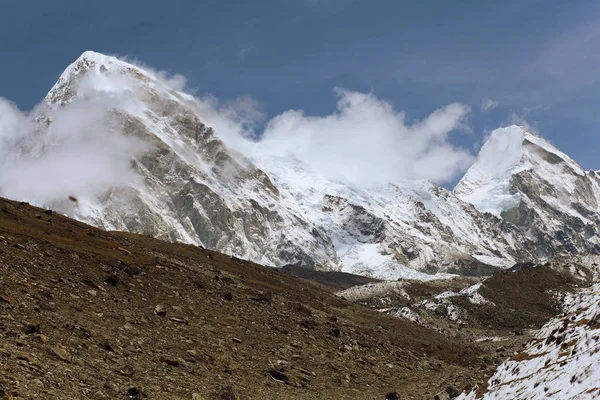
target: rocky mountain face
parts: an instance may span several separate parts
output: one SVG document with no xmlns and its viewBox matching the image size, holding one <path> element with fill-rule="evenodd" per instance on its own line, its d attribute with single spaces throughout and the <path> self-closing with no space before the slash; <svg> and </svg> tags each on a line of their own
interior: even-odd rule
<svg viewBox="0 0 600 400">
<path fill-rule="evenodd" d="M 599 176 L 594 172 L 585 172 L 572 160 L 542 139 L 515 126 L 495 131 L 482 150 L 480 157 L 453 192 L 424 181 L 407 181 L 367 190 L 323 177 L 296 159 L 270 156 L 247 157 L 227 147 L 216 132 L 206 124 L 208 117 L 194 97 L 172 89 L 153 73 L 114 58 L 87 51 L 65 71 L 45 99 L 45 106 L 39 118 L 39 136 L 52 127 L 53 114 L 75 102 L 113 102 L 104 122 L 108 128 L 138 139 L 146 146 L 145 152 L 132 156 L 132 167 L 142 179 L 135 183 L 109 188 L 98 198 L 82 198 L 75 204 L 59 199 L 47 205 L 85 222 L 107 229 L 147 234 L 158 238 L 196 244 L 264 264 L 278 267 L 290 264 L 320 270 L 334 270 L 390 279 L 413 277 L 426 279 L 435 273 L 482 274 L 523 261 L 542 259 L 557 254 L 597 251 Z M 36 135 L 23 145 L 24 154 L 35 147 Z M 499 169 L 495 163 L 499 158 L 505 165 Z M 510 157 L 500 156 L 510 150 Z"/>
<path fill-rule="evenodd" d="M 546 259 L 558 255 L 595 253 L 599 251 L 600 216 L 599 212 L 600 196 L 599 177 L 596 171 L 585 171 L 572 159 L 552 146 L 549 142 L 519 127 L 511 127 L 497 130 L 493 133 L 482 149 L 477 162 L 471 167 L 453 192 L 460 198 L 475 205 L 482 212 L 491 212 L 519 229 L 535 246 L 535 259 Z"/>
</svg>

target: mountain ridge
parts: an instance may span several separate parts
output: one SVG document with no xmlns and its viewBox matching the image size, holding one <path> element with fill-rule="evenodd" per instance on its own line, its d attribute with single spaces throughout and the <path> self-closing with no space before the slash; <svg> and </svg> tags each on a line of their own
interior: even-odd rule
<svg viewBox="0 0 600 400">
<path fill-rule="evenodd" d="M 25 156 L 52 124 L 52 114 L 77 103 L 108 104 L 105 121 L 108 127 L 144 143 L 146 150 L 132 156 L 133 169 L 141 180 L 107 190 L 94 198 L 82 198 L 75 204 L 62 200 L 46 204 L 78 219 L 103 228 L 149 234 L 163 239 L 193 243 L 272 266 L 291 264 L 321 270 L 335 270 L 388 279 L 407 278 L 430 279 L 448 273 L 487 274 L 518 262 L 543 259 L 559 254 L 574 254 L 599 250 L 598 244 L 587 241 L 600 227 L 598 209 L 599 177 L 586 173 L 578 179 L 576 162 L 562 158 L 550 144 L 517 127 L 509 127 L 512 136 L 528 137 L 529 147 L 546 150 L 538 153 L 527 150 L 528 162 L 563 175 L 567 188 L 553 189 L 554 181 L 548 181 L 519 164 L 508 165 L 498 187 L 486 188 L 480 180 L 472 179 L 479 159 L 452 192 L 425 181 L 407 181 L 367 190 L 342 182 L 332 181 L 311 170 L 299 160 L 252 154 L 248 157 L 228 147 L 206 123 L 210 117 L 191 96 L 173 89 L 152 72 L 96 52 L 86 52 L 66 69 L 46 97 L 39 121 L 39 133 L 21 148 Z M 493 212 L 468 196 L 474 193 L 500 202 L 512 199 L 514 204 L 501 212 Z M 581 194 L 573 205 L 567 200 L 551 201 L 555 193 L 565 197 L 565 189 Z M 574 228 L 563 228 L 566 222 Z"/>
</svg>

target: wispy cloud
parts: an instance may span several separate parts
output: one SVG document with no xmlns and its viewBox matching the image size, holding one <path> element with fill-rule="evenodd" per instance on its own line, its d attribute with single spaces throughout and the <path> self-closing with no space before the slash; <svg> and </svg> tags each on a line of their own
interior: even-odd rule
<svg viewBox="0 0 600 400">
<path fill-rule="evenodd" d="M 491 110 L 499 106 L 499 102 L 486 97 L 482 101 L 480 105 L 480 110 L 484 112 L 490 111 Z"/>
<path fill-rule="evenodd" d="M 516 125 L 521 126 L 531 132 L 535 133 L 539 133 L 539 121 L 531 120 L 531 115 L 534 110 L 527 108 L 522 108 L 517 110 L 510 110 L 507 116 L 504 121 L 500 125 L 500 127 L 511 125 Z"/>
<path fill-rule="evenodd" d="M 362 93 L 339 88 L 334 91 L 338 99 L 336 112 L 325 116 L 311 116 L 300 110 L 288 110 L 271 119 L 257 141 L 247 141 L 248 132 L 229 109 L 219 110 L 202 101 L 203 108 L 211 112 L 205 113 L 205 121 L 214 127 L 227 144 L 254 159 L 269 156 L 294 157 L 304 162 L 311 168 L 332 179 L 348 181 L 361 187 L 374 186 L 410 179 L 428 179 L 440 182 L 450 181 L 469 167 L 474 158 L 469 150 L 450 144 L 449 136 L 452 131 L 465 129 L 470 107 L 459 103 L 453 103 L 434 111 L 424 119 L 408 125 L 405 120 L 405 113 L 396 111 L 390 103 L 379 98 L 373 93 Z"/>
<path fill-rule="evenodd" d="M 240 62 L 244 63 L 249 56 L 255 51 L 255 47 L 251 45 L 247 46 L 245 46 L 240 49 L 238 54 Z"/>
<path fill-rule="evenodd" d="M 559 79 L 558 83 L 569 89 L 600 82 L 600 76 L 597 72 L 600 67 L 600 20 L 593 20 L 578 26 L 549 41 L 545 46 L 540 56 L 536 61 L 547 76 Z"/>
</svg>

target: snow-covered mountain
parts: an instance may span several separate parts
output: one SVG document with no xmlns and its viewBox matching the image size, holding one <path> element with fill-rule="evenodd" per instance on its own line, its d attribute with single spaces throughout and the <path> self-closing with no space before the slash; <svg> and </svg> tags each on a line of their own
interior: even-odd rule
<svg viewBox="0 0 600 400">
<path fill-rule="evenodd" d="M 577 253 L 593 251 L 597 245 L 599 177 L 593 172 L 586 173 L 572 160 L 542 139 L 515 126 L 495 131 L 484 146 L 478 159 L 453 192 L 424 181 L 406 181 L 368 190 L 324 177 L 297 159 L 250 153 L 245 156 L 227 146 L 215 131 L 205 124 L 209 117 L 194 97 L 173 89 L 155 74 L 115 58 L 92 52 L 87 52 L 67 68 L 45 98 L 45 104 L 38 117 L 39 131 L 22 145 L 22 154 L 51 151 L 48 146 L 36 146 L 36 141 L 52 128 L 54 114 L 73 103 L 113 102 L 104 122 L 108 129 L 119 131 L 144 143 L 146 151 L 132 156 L 132 167 L 143 179 L 108 189 L 100 196 L 89 198 L 80 197 L 76 204 L 57 200 L 48 205 L 86 222 L 105 228 L 148 234 L 168 240 L 189 242 L 272 266 L 292 264 L 325 270 L 339 270 L 391 279 L 435 273 L 481 274 L 522 261 L 546 257 L 558 253 Z"/>
<path fill-rule="evenodd" d="M 519 127 L 513 126 L 494 131 L 481 150 L 477 162 L 470 168 L 453 191 L 460 199 L 473 204 L 481 211 L 491 213 L 514 225 L 535 244 L 535 255 L 538 260 L 562 254 L 581 254 L 600 251 L 600 234 L 600 177 L 596 171 L 584 171 L 576 162 L 543 139 Z"/>
</svg>

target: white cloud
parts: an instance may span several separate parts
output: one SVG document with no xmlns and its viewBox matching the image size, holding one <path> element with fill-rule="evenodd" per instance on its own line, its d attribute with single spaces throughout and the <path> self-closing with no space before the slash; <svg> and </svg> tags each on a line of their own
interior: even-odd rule
<svg viewBox="0 0 600 400">
<path fill-rule="evenodd" d="M 114 56 L 116 57 L 138 67 L 143 70 L 157 78 L 161 82 L 171 89 L 178 91 L 185 91 L 190 92 L 194 91 L 187 87 L 187 78 L 181 74 L 175 73 L 168 71 L 162 70 L 158 70 L 146 64 L 135 58 L 131 58 L 126 56 Z"/>
<path fill-rule="evenodd" d="M 28 114 L 22 112 L 4 99 L 0 99 L 0 168 L 4 171 L 0 175 L 0 195 L 15 199 L 29 201 L 38 205 L 47 205 L 64 201 L 70 196 L 81 198 L 93 198 L 100 195 L 109 189 L 138 182 L 140 178 L 131 167 L 131 158 L 147 149 L 140 139 L 124 135 L 115 123 L 111 110 L 119 105 L 118 99 L 111 97 L 98 97 L 91 100 L 88 96 L 89 101 L 76 99 L 72 102 L 52 113 L 52 122 L 47 130 L 38 131 L 33 121 L 36 117 L 42 117 L 42 107 Z"/>
<path fill-rule="evenodd" d="M 153 71 L 153 72 L 161 82 L 162 82 L 172 89 L 178 91 L 182 91 L 186 89 L 187 85 L 187 79 L 183 75 L 179 74 L 172 74 L 168 72 L 164 71 Z"/>
<path fill-rule="evenodd" d="M 20 112 L 15 104 L 6 99 L 0 97 L 0 160 L 8 155 L 13 153 L 19 144 L 20 137 L 19 133 L 24 129 L 30 129 L 29 124 L 29 120 L 26 115 Z"/>
<path fill-rule="evenodd" d="M 252 158 L 267 155 L 294 156 L 318 171 L 334 179 L 344 179 L 360 186 L 377 185 L 407 179 L 427 179 L 442 183 L 453 180 L 471 165 L 475 158 L 468 150 L 451 144 L 447 136 L 453 131 L 472 132 L 466 121 L 470 108 L 464 104 L 454 103 L 434 111 L 425 119 L 409 125 L 405 123 L 405 114 L 394 110 L 391 104 L 378 98 L 372 93 L 363 93 L 337 88 L 333 91 L 338 99 L 336 112 L 324 117 L 306 116 L 303 111 L 291 110 L 284 112 L 268 121 L 263 132 L 256 131 L 258 125 L 266 116 L 259 103 L 250 97 L 242 97 L 232 102 L 221 103 L 217 98 L 208 94 L 197 98 L 198 111 L 204 123 L 214 128 L 217 134 L 231 147 Z M 162 82 L 173 89 L 189 91 L 185 77 L 156 70 L 136 60 L 134 64 L 156 76 Z"/>
<path fill-rule="evenodd" d="M 457 129 L 464 129 L 469 107 L 459 103 L 453 103 L 435 111 L 423 120 L 409 125 L 405 121 L 405 114 L 394 110 L 391 104 L 378 98 L 372 93 L 361 93 L 336 88 L 338 99 L 336 112 L 326 116 L 307 116 L 303 111 L 291 110 L 282 113 L 269 121 L 259 141 L 250 144 L 244 137 L 249 136 L 249 131 L 232 119 L 227 110 L 220 111 L 213 108 L 203 116 L 228 145 L 253 158 L 269 156 L 296 157 L 317 171 L 333 179 L 345 180 L 364 187 L 411 179 L 429 179 L 439 182 L 448 182 L 468 168 L 474 159 L 468 150 L 452 145 L 447 138 L 450 132 Z"/>
<path fill-rule="evenodd" d="M 499 102 L 491 99 L 489 98 L 484 98 L 481 103 L 480 107 L 481 111 L 486 112 L 491 110 L 499 106 Z"/>
<path fill-rule="evenodd" d="M 516 125 L 520 126 L 533 133 L 539 134 L 538 123 L 537 121 L 529 121 L 529 117 L 532 110 L 528 108 L 523 108 L 519 110 L 511 110 L 506 118 L 501 125 L 502 126 Z"/>
</svg>

